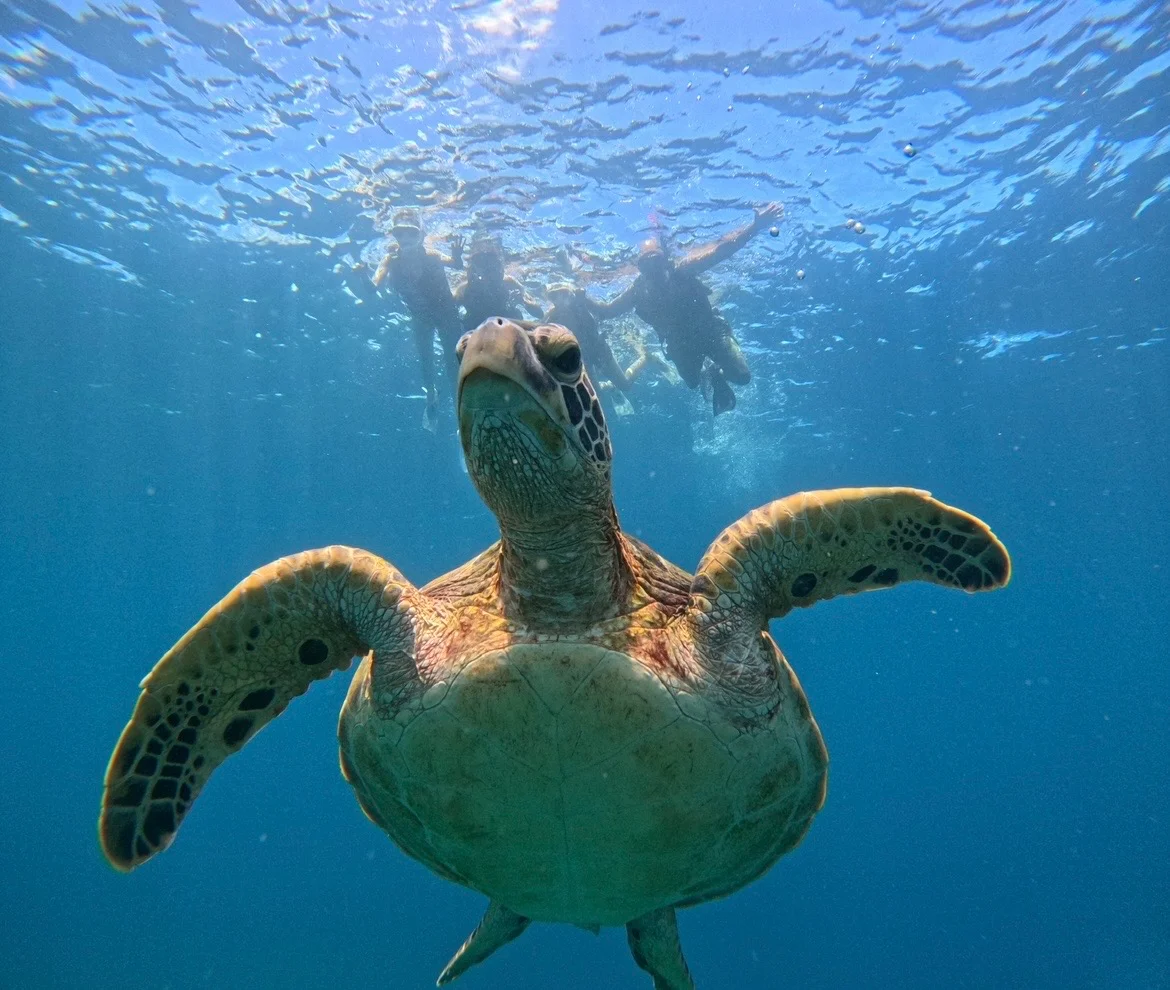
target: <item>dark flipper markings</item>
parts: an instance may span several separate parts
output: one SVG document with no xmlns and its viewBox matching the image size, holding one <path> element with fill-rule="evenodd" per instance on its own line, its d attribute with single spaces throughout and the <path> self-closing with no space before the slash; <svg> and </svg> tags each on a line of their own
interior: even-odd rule
<svg viewBox="0 0 1170 990">
<path fill-rule="evenodd" d="M 212 771 L 315 681 L 348 667 L 353 657 L 373 649 L 380 658 L 413 667 L 414 611 L 422 604 L 414 588 L 389 563 L 369 553 L 345 547 L 330 547 L 279 560 L 253 573 L 222 600 L 165 655 L 142 683 L 140 698 L 108 764 L 98 832 L 106 858 L 119 870 L 130 870 L 166 847 Z"/>
<path fill-rule="evenodd" d="M 933 499 L 927 492 L 905 488 L 860 488 L 800 493 L 758 508 L 724 530 L 704 555 L 692 584 L 693 613 L 701 626 L 710 630 L 733 629 L 746 636 L 755 636 L 768 620 L 834 596 L 884 588 L 915 579 L 975 592 L 1000 588 L 1010 580 L 1011 564 L 1006 548 L 980 519 Z"/>
</svg>

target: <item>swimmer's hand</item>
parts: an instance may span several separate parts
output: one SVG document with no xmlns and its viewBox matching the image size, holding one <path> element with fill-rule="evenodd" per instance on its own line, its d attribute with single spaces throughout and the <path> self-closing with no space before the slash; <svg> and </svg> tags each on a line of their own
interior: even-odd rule
<svg viewBox="0 0 1170 990">
<path fill-rule="evenodd" d="M 464 239 L 462 235 L 456 233 L 451 241 L 451 250 L 452 262 L 455 267 L 463 267 L 463 255 Z"/>
<path fill-rule="evenodd" d="M 778 202 L 771 202 L 760 208 L 755 211 L 755 218 L 754 225 L 757 230 L 770 225 L 775 221 L 781 219 L 784 213 L 784 208 L 782 204 Z"/>
</svg>

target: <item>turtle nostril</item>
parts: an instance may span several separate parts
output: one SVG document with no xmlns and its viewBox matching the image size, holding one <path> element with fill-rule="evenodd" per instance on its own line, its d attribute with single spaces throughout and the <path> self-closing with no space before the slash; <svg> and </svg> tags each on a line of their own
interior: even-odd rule
<svg viewBox="0 0 1170 990">
<path fill-rule="evenodd" d="M 497 317 L 497 321 L 496 321 L 498 326 L 503 326 L 504 322 L 502 318 Z"/>
</svg>

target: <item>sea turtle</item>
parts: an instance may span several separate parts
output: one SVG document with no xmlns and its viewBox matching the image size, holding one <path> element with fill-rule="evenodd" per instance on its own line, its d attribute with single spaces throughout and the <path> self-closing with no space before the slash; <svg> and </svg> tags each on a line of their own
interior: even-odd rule
<svg viewBox="0 0 1170 990">
<path fill-rule="evenodd" d="M 766 630 L 770 620 L 827 598 L 919 580 L 975 591 L 1002 587 L 1011 573 L 1007 550 L 980 520 L 910 488 L 841 489 L 792 495 L 752 511 L 714 540 L 693 577 L 620 530 L 611 495 L 611 440 L 574 337 L 564 327 L 492 318 L 461 339 L 458 402 L 460 434 L 470 476 L 499 523 L 502 539 L 465 565 L 418 590 L 387 561 L 364 550 L 335 546 L 286 557 L 255 571 L 200 620 L 151 671 L 109 763 L 98 830 L 105 856 L 127 872 L 166 847 L 212 771 L 316 681 L 362 657 L 339 719 L 340 765 L 364 812 L 406 852 L 440 875 L 490 897 L 486 915 L 438 978 L 444 985 L 518 935 L 533 919 L 596 928 L 624 924 L 635 960 L 661 990 L 693 987 L 678 941 L 675 909 L 725 896 L 762 875 L 801 840 L 825 798 L 828 755 L 798 679 Z"/>
</svg>

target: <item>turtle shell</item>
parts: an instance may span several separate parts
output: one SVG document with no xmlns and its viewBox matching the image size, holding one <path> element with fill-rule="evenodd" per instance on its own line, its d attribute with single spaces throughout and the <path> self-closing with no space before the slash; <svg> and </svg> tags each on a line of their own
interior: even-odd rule
<svg viewBox="0 0 1170 990">
<path fill-rule="evenodd" d="M 341 766 L 365 811 L 405 852 L 443 876 L 484 893 L 529 919 L 589 925 L 621 925 L 661 906 L 693 904 L 732 892 L 760 875 L 801 840 L 824 800 L 828 758 L 802 689 L 779 650 L 769 640 L 781 687 L 779 704 L 768 717 L 743 724 L 700 691 L 633 654 L 586 643 L 554 642 L 512 645 L 467 659 L 409 701 L 379 709 L 370 687 L 372 656 L 357 673 L 341 719 Z"/>
</svg>

